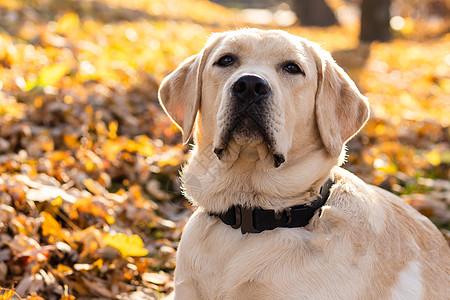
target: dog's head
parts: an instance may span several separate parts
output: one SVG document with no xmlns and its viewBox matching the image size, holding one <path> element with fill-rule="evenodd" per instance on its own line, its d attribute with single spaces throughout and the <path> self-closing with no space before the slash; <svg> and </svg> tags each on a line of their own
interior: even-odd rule
<svg viewBox="0 0 450 300">
<path fill-rule="evenodd" d="M 159 93 L 160 101 L 166 112 L 182 130 L 184 143 L 188 141 L 195 124 L 197 129 L 196 140 L 199 147 L 212 150 L 220 161 L 233 162 L 239 159 L 254 161 L 270 161 L 276 168 L 289 159 L 289 154 L 309 147 L 324 148 L 331 157 L 339 157 L 344 148 L 344 144 L 363 126 L 368 117 L 368 102 L 360 93 L 353 82 L 335 62 L 328 53 L 315 44 L 306 40 L 278 30 L 265 31 L 256 29 L 246 29 L 213 35 L 200 53 L 188 59 L 162 81 Z"/>
</svg>

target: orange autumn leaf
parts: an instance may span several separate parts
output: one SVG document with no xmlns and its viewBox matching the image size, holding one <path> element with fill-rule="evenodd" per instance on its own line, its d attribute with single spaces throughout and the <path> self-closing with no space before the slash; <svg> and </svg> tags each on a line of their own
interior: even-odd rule
<svg viewBox="0 0 450 300">
<path fill-rule="evenodd" d="M 117 160 L 117 156 L 125 147 L 124 143 L 125 142 L 120 139 L 108 139 L 102 146 L 102 152 L 106 159 L 112 162 L 114 162 Z"/>
<path fill-rule="evenodd" d="M 80 145 L 79 140 L 78 142 L 79 136 L 76 134 L 65 134 L 63 137 L 64 144 L 71 148 L 77 147 Z"/>
<path fill-rule="evenodd" d="M 115 220 L 113 216 L 109 215 L 104 209 L 94 203 L 93 202 L 91 198 L 84 198 L 77 200 L 72 206 L 70 216 L 71 219 L 78 219 L 79 217 L 79 213 L 87 213 L 92 215 L 95 216 L 103 218 L 109 224 L 113 224 Z M 83 182 L 87 183 L 92 182 L 88 180 Z"/>
<path fill-rule="evenodd" d="M 51 235 L 54 236 L 61 236 L 62 234 L 62 228 L 60 224 L 54 219 L 52 215 L 47 212 L 43 211 L 42 213 L 41 211 L 41 215 L 44 219 L 41 226 L 42 230 L 42 234 L 45 236 Z"/>
<path fill-rule="evenodd" d="M 16 294 L 13 289 L 5 289 L 0 287 L 0 300 L 9 300 L 15 298 Z"/>
<path fill-rule="evenodd" d="M 114 121 L 110 123 L 108 127 L 109 128 L 109 132 L 108 137 L 111 139 L 116 139 L 117 137 L 118 124 L 117 121 Z"/>
</svg>

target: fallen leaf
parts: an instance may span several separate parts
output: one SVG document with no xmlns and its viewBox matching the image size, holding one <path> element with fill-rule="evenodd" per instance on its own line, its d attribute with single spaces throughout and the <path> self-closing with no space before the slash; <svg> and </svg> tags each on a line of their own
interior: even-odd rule
<svg viewBox="0 0 450 300">
<path fill-rule="evenodd" d="M 133 256 L 143 256 L 147 255 L 148 251 L 143 247 L 144 245 L 142 240 L 139 236 L 135 235 L 128 236 L 121 233 L 116 234 L 112 235 L 107 234 L 103 236 L 103 241 L 107 244 L 115 248 L 117 248 L 124 257 Z"/>
<path fill-rule="evenodd" d="M 171 279 L 170 278 L 166 273 L 165 273 L 161 271 L 158 273 L 150 273 L 146 272 L 142 274 L 142 279 L 145 281 L 159 285 L 163 285 L 164 284 Z"/>
</svg>

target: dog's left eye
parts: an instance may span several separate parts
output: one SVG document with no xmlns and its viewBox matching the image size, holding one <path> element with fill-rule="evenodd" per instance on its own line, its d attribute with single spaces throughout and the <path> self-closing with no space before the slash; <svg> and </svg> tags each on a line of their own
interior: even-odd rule
<svg viewBox="0 0 450 300">
<path fill-rule="evenodd" d="M 233 64 L 234 64 L 235 60 L 233 56 L 229 55 L 224 55 L 226 56 L 222 56 L 215 64 L 221 67 L 225 67 L 230 66 Z"/>
<path fill-rule="evenodd" d="M 282 67 L 283 70 L 291 74 L 300 74 L 305 75 L 304 71 L 302 70 L 298 64 L 291 62 L 284 64 Z"/>
</svg>

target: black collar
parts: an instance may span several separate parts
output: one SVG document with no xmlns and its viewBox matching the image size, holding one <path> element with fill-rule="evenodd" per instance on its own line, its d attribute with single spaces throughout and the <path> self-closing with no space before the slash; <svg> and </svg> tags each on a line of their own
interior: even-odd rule
<svg viewBox="0 0 450 300">
<path fill-rule="evenodd" d="M 225 212 L 220 214 L 210 213 L 211 216 L 217 217 L 224 223 L 236 229 L 240 227 L 242 233 L 259 233 L 266 230 L 272 230 L 278 227 L 288 227 L 286 228 L 302 227 L 306 226 L 314 215 L 316 211 L 324 205 L 328 198 L 330 193 L 330 188 L 333 184 L 333 180 L 329 179 L 321 188 L 319 197 L 311 203 L 289 207 L 280 212 L 276 212 L 273 210 L 267 210 L 259 208 L 249 208 L 235 205 L 231 207 Z"/>
</svg>

